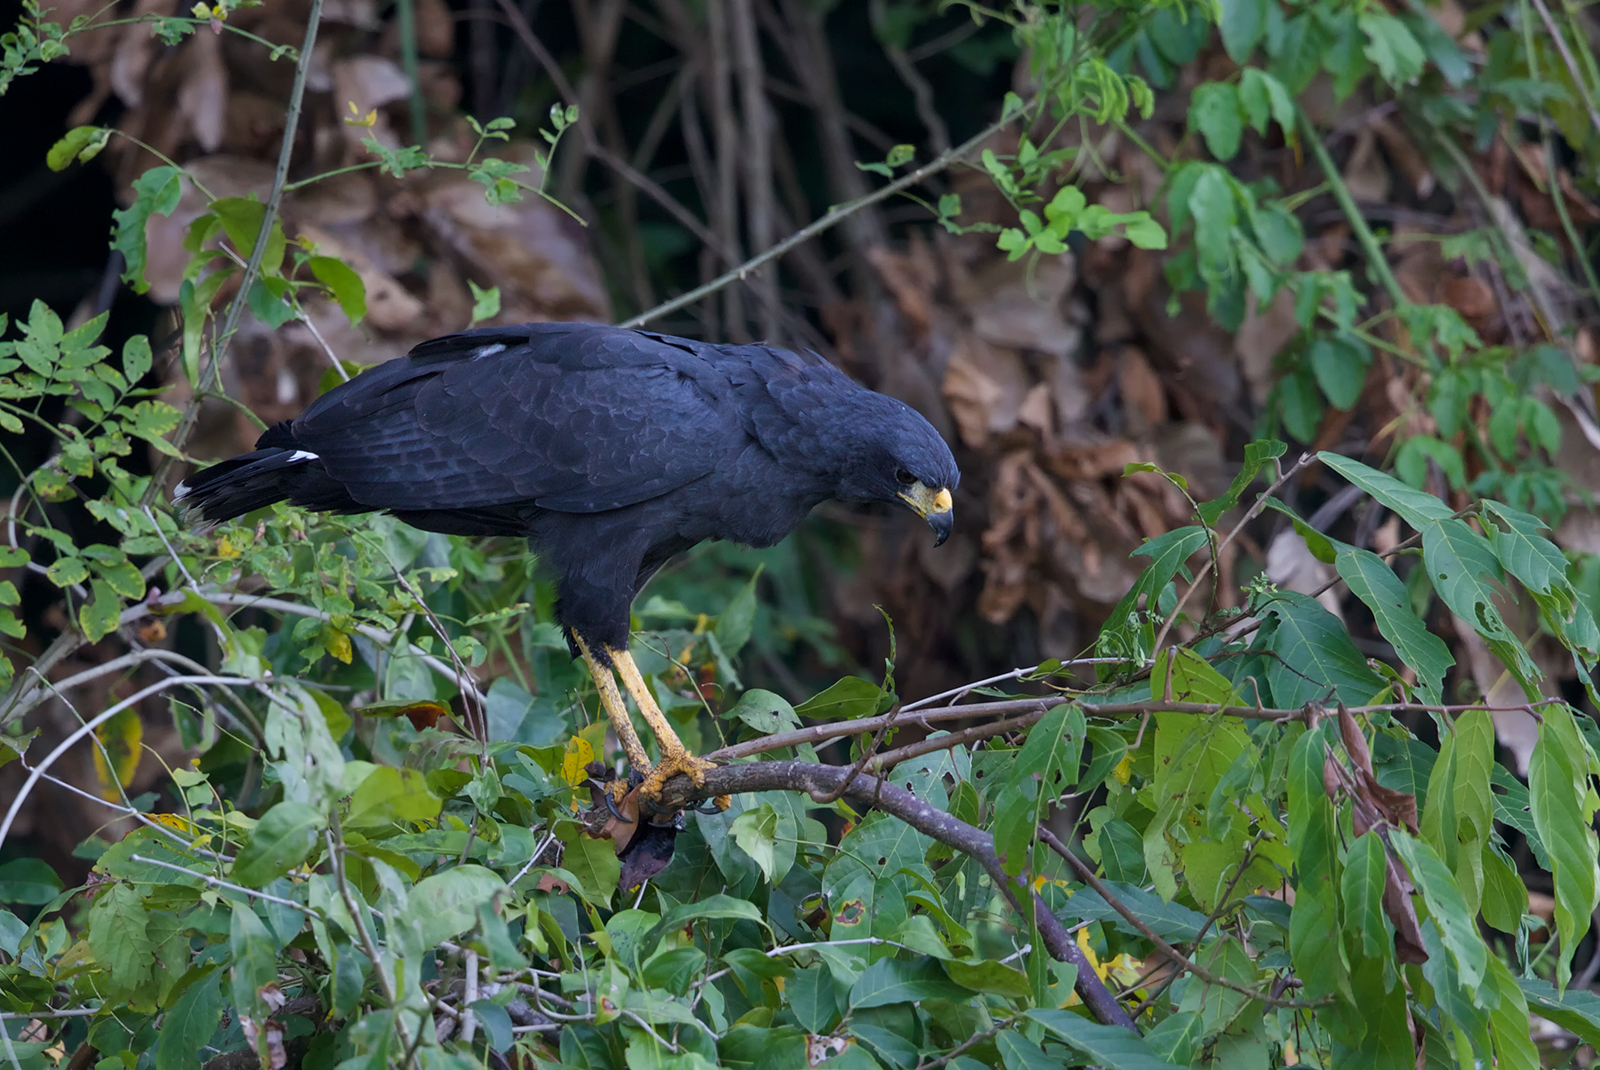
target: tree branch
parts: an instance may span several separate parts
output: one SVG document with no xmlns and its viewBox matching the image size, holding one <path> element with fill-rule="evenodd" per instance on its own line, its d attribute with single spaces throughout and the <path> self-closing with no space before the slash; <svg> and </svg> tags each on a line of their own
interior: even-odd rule
<svg viewBox="0 0 1600 1070">
<path fill-rule="evenodd" d="M 865 773 L 852 779 L 848 768 L 795 761 L 760 761 L 722 766 L 706 772 L 703 785 L 696 787 L 684 775 L 667 782 L 659 805 L 673 811 L 722 794 L 773 790 L 800 791 L 819 801 L 837 793 L 895 816 L 918 831 L 978 861 L 1016 912 L 1028 917 L 1022 896 L 1031 895 L 1032 917 L 1049 952 L 1056 959 L 1077 966 L 1075 989 L 1098 1021 L 1134 1030 L 1133 1022 L 1106 987 L 1065 928 L 1038 896 L 1029 892 L 1025 878 L 1013 877 L 1003 870 L 989 834 L 933 806 L 904 789 Z"/>
<path fill-rule="evenodd" d="M 1090 867 L 1069 850 L 1049 829 L 1040 824 L 1036 835 L 1066 861 L 1074 873 L 1180 970 L 1189 970 L 1208 984 L 1225 988 L 1276 1006 L 1305 1009 L 1320 1006 L 1320 1002 L 1284 1000 L 1256 990 L 1216 974 L 1188 958 L 1154 932 L 1101 882 Z"/>
<path fill-rule="evenodd" d="M 637 327 L 691 304 L 737 281 L 743 280 L 751 272 L 784 255 L 794 247 L 829 230 L 864 209 L 889 198 L 948 168 L 982 146 L 985 141 L 1027 112 L 1026 107 L 994 121 L 972 138 L 894 181 L 846 204 L 833 207 L 820 218 L 773 246 L 706 284 L 659 305 L 624 322 L 622 327 Z"/>
</svg>

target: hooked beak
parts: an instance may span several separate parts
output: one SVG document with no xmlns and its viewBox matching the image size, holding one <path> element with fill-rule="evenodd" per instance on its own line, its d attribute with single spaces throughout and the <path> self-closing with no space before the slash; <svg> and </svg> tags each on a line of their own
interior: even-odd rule
<svg viewBox="0 0 1600 1070">
<path fill-rule="evenodd" d="M 954 523 L 952 494 L 948 488 L 932 489 L 918 481 L 898 495 L 911 509 L 926 520 L 936 535 L 935 547 L 943 544 L 952 532 Z"/>
</svg>

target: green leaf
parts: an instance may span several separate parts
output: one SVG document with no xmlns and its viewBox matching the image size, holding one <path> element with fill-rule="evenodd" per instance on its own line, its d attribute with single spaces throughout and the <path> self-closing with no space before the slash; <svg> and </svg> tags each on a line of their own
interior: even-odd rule
<svg viewBox="0 0 1600 1070">
<path fill-rule="evenodd" d="M 352 325 L 359 323 L 365 316 L 367 311 L 365 286 L 360 276 L 340 259 L 327 256 L 313 256 L 308 259 L 307 264 L 314 276 L 331 294 Z"/>
<path fill-rule="evenodd" d="M 231 875 L 233 881 L 252 888 L 261 888 L 298 866 L 309 854 L 326 820 L 316 808 L 302 802 L 286 801 L 275 805 L 262 816 L 252 831 L 250 839 L 238 852 Z"/>
<path fill-rule="evenodd" d="M 1146 609 L 1153 613 L 1162 592 L 1191 556 L 1208 544 L 1208 534 L 1205 528 L 1197 525 L 1189 525 L 1150 539 L 1134 550 L 1134 554 L 1151 558 L 1151 562 L 1111 612 L 1108 621 L 1112 626 L 1121 626 L 1129 614 L 1139 607 L 1139 598 L 1146 598 Z"/>
<path fill-rule="evenodd" d="M 1188 121 L 1190 128 L 1202 134 L 1211 153 L 1216 159 L 1224 161 L 1232 159 L 1239 149 L 1243 127 L 1237 90 L 1229 83 L 1206 82 L 1196 87 L 1191 96 Z"/>
<path fill-rule="evenodd" d="M 1529 1008 L 1533 1013 L 1574 1033 L 1585 1043 L 1600 1048 L 1600 995 L 1588 990 L 1573 988 L 1562 992 L 1541 978 L 1524 976 L 1516 979 L 1517 984 L 1526 997 Z"/>
<path fill-rule="evenodd" d="M 125 342 L 122 355 L 123 373 L 130 387 L 138 384 L 148 372 L 152 364 L 152 351 L 147 335 L 134 335 Z"/>
<path fill-rule="evenodd" d="M 480 322 L 498 316 L 501 310 L 501 295 L 498 287 L 481 288 L 469 278 L 468 282 L 474 301 L 470 325 L 475 326 Z"/>
<path fill-rule="evenodd" d="M 1203 1018 L 1198 1012 L 1184 1011 L 1169 1015 L 1145 1034 L 1145 1042 L 1156 1056 L 1181 1066 L 1190 1064 L 1204 1039 Z"/>
<path fill-rule="evenodd" d="M 59 587 L 63 588 L 80 583 L 89 577 L 88 568 L 80 557 L 59 557 L 46 571 L 46 578 Z"/>
<path fill-rule="evenodd" d="M 1168 246 L 1168 236 L 1166 230 L 1152 217 L 1146 212 L 1132 213 L 1133 218 L 1129 219 L 1124 226 L 1124 234 L 1128 241 L 1137 248 L 1149 250 L 1165 250 Z"/>
<path fill-rule="evenodd" d="M 253 254 L 265 219 L 266 206 L 252 196 L 219 198 L 208 206 L 217 216 L 226 235 L 242 259 L 249 260 Z M 287 248 L 280 219 L 274 218 L 260 261 L 260 271 L 263 276 L 278 274 Z"/>
<path fill-rule="evenodd" d="M 885 691 L 878 685 L 857 677 L 845 677 L 794 709 L 799 716 L 820 720 L 853 719 L 875 715 L 887 709 L 894 702 L 894 695 Z"/>
<path fill-rule="evenodd" d="M 1364 53 L 1365 42 L 1359 32 L 1353 9 L 1345 8 L 1331 20 L 1332 41 L 1322 54 L 1322 64 L 1333 77 L 1335 98 L 1339 103 L 1348 97 L 1371 69 Z"/>
<path fill-rule="evenodd" d="M 1592 756 L 1587 744 L 1579 734 L 1570 709 L 1561 704 L 1542 706 L 1542 722 L 1529 765 L 1529 788 L 1533 820 L 1549 854 L 1555 889 L 1555 918 L 1561 946 L 1557 964 L 1558 984 L 1564 989 L 1570 974 L 1571 959 L 1590 924 L 1590 919 L 1600 897 L 1600 851 L 1592 823 L 1595 810 L 1594 797 L 1589 778 Z"/>
<path fill-rule="evenodd" d="M 124 558 L 108 563 L 95 562 L 94 570 L 111 588 L 118 595 L 129 600 L 142 598 L 145 593 L 145 583 L 139 569 Z"/>
<path fill-rule="evenodd" d="M 1463 986 L 1470 992 L 1476 990 L 1483 981 L 1487 968 L 1488 950 L 1475 922 L 1475 913 L 1470 912 L 1452 873 L 1432 847 L 1402 830 L 1395 829 L 1390 832 L 1390 842 L 1409 869 L 1413 880 L 1428 906 L 1429 914 L 1440 932 L 1444 945 L 1454 960 Z"/>
<path fill-rule="evenodd" d="M 962 987 L 976 992 L 997 994 L 1008 998 L 1025 999 L 1032 993 L 1031 985 L 1026 974 L 991 959 L 973 961 L 949 960 L 943 961 L 943 968 L 950 979 Z"/>
<path fill-rule="evenodd" d="M 71 130 L 53 145 L 47 154 L 46 162 L 50 170 L 60 172 L 70 166 L 73 161 L 86 162 L 91 159 L 103 149 L 114 131 L 110 128 L 91 126 L 78 126 Z"/>
<path fill-rule="evenodd" d="M 1335 559 L 1336 569 L 1353 594 L 1371 610 L 1380 634 L 1393 645 L 1402 662 L 1416 672 L 1424 702 L 1439 703 L 1444 674 L 1455 662 L 1447 646 L 1412 610 L 1404 584 L 1381 558 L 1368 550 L 1346 547 L 1339 551 Z"/>
<path fill-rule="evenodd" d="M 0 902 L 27 905 L 42 905 L 51 902 L 61 891 L 63 886 L 59 877 L 48 864 L 38 858 L 17 858 L 0 866 Z M 25 744 L 18 739 L 17 743 L 25 748 Z"/>
<path fill-rule="evenodd" d="M 779 815 L 770 803 L 762 803 L 759 808 L 745 811 L 733 820 L 728 831 L 740 848 L 757 863 L 768 883 L 777 883 L 785 874 L 775 874 L 775 837 L 778 826 Z"/>
<path fill-rule="evenodd" d="M 1351 843 L 1341 881 L 1346 926 L 1359 935 L 1364 953 L 1368 958 L 1380 958 L 1389 954 L 1393 944 L 1385 927 L 1382 900 L 1386 882 L 1386 852 L 1382 841 L 1376 832 L 1369 830 Z"/>
<path fill-rule="evenodd" d="M 352 828 L 366 828 L 388 825 L 396 821 L 426 822 L 438 816 L 442 802 L 428 790 L 425 775 L 417 769 L 374 766 L 358 784 L 350 798 L 348 815 L 344 819 L 345 826 Z M 347 769 L 360 767 L 351 762 Z"/>
<path fill-rule="evenodd" d="M 221 990 L 222 971 L 213 967 L 205 967 L 206 972 L 187 987 L 177 1001 L 163 1016 L 156 1046 L 155 1070 L 191 1070 L 199 1061 L 199 1049 L 210 1041 L 220 1021 L 224 1006 Z"/>
<path fill-rule="evenodd" d="M 232 955 L 232 964 L 229 972 L 231 1002 L 237 1013 L 249 1015 L 260 1020 L 265 1018 L 265 1003 L 261 996 L 261 989 L 277 981 L 276 944 L 269 930 L 248 903 L 235 902 L 233 906 L 230 923 L 229 945 Z"/>
<path fill-rule="evenodd" d="M 1413 83 L 1421 74 L 1426 59 L 1422 48 L 1405 24 L 1395 17 L 1379 11 L 1369 10 L 1358 16 L 1358 24 L 1367 41 L 1363 53 L 1378 69 L 1385 81 L 1396 88 Z"/>
<path fill-rule="evenodd" d="M 1232 231 L 1238 219 L 1234 192 L 1228 174 L 1217 165 L 1198 165 L 1198 172 L 1186 204 L 1195 221 L 1195 244 L 1203 269 L 1215 273 L 1225 273 L 1233 262 L 1233 244 Z"/>
<path fill-rule="evenodd" d="M 1284 455 L 1287 445 L 1277 440 L 1263 439 L 1246 444 L 1244 460 L 1225 494 L 1200 506 L 1199 515 L 1205 524 L 1214 526 L 1226 512 L 1237 504 L 1245 491 L 1271 462 Z"/>
<path fill-rule="evenodd" d="M 581 883 L 585 899 L 594 906 L 608 906 L 619 882 L 621 867 L 610 840 L 597 840 L 582 834 L 576 825 L 565 824 L 557 827 L 556 836 L 567 846 L 561 862 Z"/>
<path fill-rule="evenodd" d="M 786 699 L 772 692 L 754 688 L 744 692 L 734 707 L 722 716 L 740 720 L 760 734 L 767 735 L 800 727 L 800 722 L 795 709 Z"/>
<path fill-rule="evenodd" d="M 1183 818 L 1202 799 L 1207 799 L 1236 760 L 1254 748 L 1244 727 L 1219 715 L 1209 716 L 1163 711 L 1156 714 L 1155 768 L 1153 792 L 1158 807 L 1144 832 L 1144 862 L 1159 894 L 1169 901 L 1176 895 L 1179 844 L 1189 841 L 1189 830 Z M 1159 654 L 1151 675 L 1151 697 L 1159 702 L 1169 691 L 1173 700 L 1224 703 L 1234 695 L 1232 684 L 1192 651 L 1179 647 Z"/>
<path fill-rule="evenodd" d="M 1035 1021 L 1085 1055 L 1089 1060 L 1110 1070 L 1178 1070 L 1174 1065 L 1158 1057 L 1138 1033 L 1118 1026 L 1102 1025 L 1067 1010 L 1035 1009 L 1027 1012 L 1027 1017 Z"/>
<path fill-rule="evenodd" d="M 235 269 L 230 266 L 213 271 L 197 282 L 184 281 L 180 287 L 179 303 L 183 319 L 183 338 L 181 362 L 186 377 L 191 384 L 197 384 L 199 376 L 199 358 L 205 325 L 211 314 L 211 303 L 222 285 L 235 274 Z"/>
<path fill-rule="evenodd" d="M 116 881 L 98 893 L 89 912 L 87 935 L 90 950 L 96 961 L 105 968 L 120 990 L 125 991 L 140 987 L 149 976 L 154 962 L 154 947 L 148 931 L 149 918 L 144 903 L 138 892 L 128 882 Z"/>
<path fill-rule="evenodd" d="M 1498 957 L 1491 955 L 1489 959 L 1489 981 L 1499 997 L 1497 1004 L 1490 1010 L 1491 1026 L 1497 1065 L 1504 1070 L 1540 1070 L 1542 1065 L 1539 1052 L 1530 1037 L 1528 1004 L 1524 994 L 1510 970 Z"/>
<path fill-rule="evenodd" d="M 756 605 L 756 586 L 762 571 L 759 567 L 755 574 L 743 586 L 718 617 L 715 628 L 715 634 L 725 656 L 731 659 L 736 656 L 749 640 L 754 624 Z"/>
<path fill-rule="evenodd" d="M 1279 80 L 1266 72 L 1254 67 L 1247 67 L 1242 71 L 1238 94 L 1241 109 L 1258 134 L 1265 136 L 1269 117 L 1278 123 L 1287 141 L 1292 145 L 1296 139 L 1296 121 L 1293 97 Z M 1286 259 L 1274 256 L 1279 263 L 1287 263 Z"/>
<path fill-rule="evenodd" d="M 661 920 L 641 942 L 641 946 L 652 947 L 666 933 L 685 928 L 690 922 L 698 920 L 744 920 L 754 922 L 765 927 L 766 921 L 760 909 L 750 902 L 726 894 L 718 893 L 693 901 L 679 904 L 666 911 Z M 602 844 L 609 851 L 609 840 Z"/>
<path fill-rule="evenodd" d="M 995 1047 L 999 1052 L 1004 1070 L 1065 1070 L 1065 1064 L 1044 1052 L 1040 1043 L 1032 1041 L 1015 1029 L 1006 1029 L 994 1038 Z"/>
<path fill-rule="evenodd" d="M 1444 519 L 1423 528 L 1423 562 L 1435 591 L 1454 614 L 1473 625 L 1489 646 L 1529 693 L 1530 699 L 1538 696 L 1531 683 L 1541 675 L 1515 634 L 1509 629 L 1494 602 L 1497 590 L 1492 581 L 1500 579 L 1501 567 L 1488 541 L 1460 520 Z"/>
<path fill-rule="evenodd" d="M 442 941 L 462 933 L 474 926 L 478 907 L 506 889 L 505 881 L 491 870 L 474 864 L 456 867 L 423 879 L 410 890 L 403 920 L 419 926 L 422 948 L 434 948 Z"/>
<path fill-rule="evenodd" d="M 1221 16 L 1219 22 L 1219 28 L 1224 47 L 1229 57 L 1237 64 L 1243 66 L 1266 31 L 1268 20 L 1268 0 L 1220 0 Z"/>
<path fill-rule="evenodd" d="M 1287 810 L 1290 848 L 1294 852 L 1296 875 L 1296 898 L 1290 918 L 1289 944 L 1292 961 L 1310 999 L 1349 991 L 1349 978 L 1338 922 L 1336 887 L 1339 881 L 1337 858 L 1337 822 L 1322 780 L 1327 750 L 1323 727 L 1303 733 L 1291 750 L 1287 783 Z"/>
<path fill-rule="evenodd" d="M 1371 361 L 1370 350 L 1362 343 L 1336 335 L 1319 335 L 1313 340 L 1308 354 L 1317 382 L 1331 405 L 1340 410 L 1350 410 L 1359 399 Z"/>
<path fill-rule="evenodd" d="M 1318 453 L 1318 458 L 1331 469 L 1372 496 L 1378 502 L 1396 513 L 1416 530 L 1421 531 L 1432 521 L 1449 519 L 1454 513 L 1447 505 L 1435 496 L 1413 489 L 1392 476 L 1359 462 L 1328 451 Z"/>
<path fill-rule="evenodd" d="M 177 167 L 163 166 L 147 171 L 132 182 L 134 201 L 127 208 L 113 211 L 114 229 L 113 249 L 123 253 L 125 265 L 122 280 L 132 285 L 137 293 L 146 293 L 150 287 L 143 277 L 147 260 L 146 224 L 153 213 L 169 217 L 177 207 L 182 191 L 180 179 L 182 172 Z"/>
<path fill-rule="evenodd" d="M 110 584 L 100 578 L 91 582 L 92 599 L 80 607 L 78 617 L 81 630 L 89 642 L 96 642 L 115 631 L 119 625 L 122 602 Z"/>
<path fill-rule="evenodd" d="M 246 302 L 252 314 L 269 329 L 275 329 L 296 318 L 296 310 L 288 298 L 293 289 L 288 281 L 278 277 L 260 277 L 252 283 Z"/>
<path fill-rule="evenodd" d="M 913 1002 L 931 998 L 962 1000 L 969 998 L 967 991 L 948 977 L 936 960 L 924 958 L 914 963 L 893 959 L 881 959 L 866 969 L 857 980 L 850 993 L 849 1004 L 853 1011 L 899 1003 Z"/>
<path fill-rule="evenodd" d="M 1197 939 L 1206 920 L 1206 916 L 1182 904 L 1164 901 L 1158 896 L 1135 885 L 1111 881 L 1103 881 L 1112 895 L 1149 929 L 1170 942 L 1176 943 L 1189 942 Z M 1076 921 L 1099 921 L 1109 923 L 1130 935 L 1142 935 L 1122 915 L 1093 889 L 1083 889 L 1074 894 L 1060 913 Z"/>
<path fill-rule="evenodd" d="M 1505 568 L 1533 593 L 1544 595 L 1572 592 L 1567 577 L 1568 562 L 1560 549 L 1540 532 L 1548 526 L 1536 517 L 1493 500 L 1484 500 L 1483 505 L 1486 514 L 1498 523 L 1485 523 L 1485 530 L 1495 556 Z"/>
<path fill-rule="evenodd" d="M 1323 700 L 1331 696 L 1348 705 L 1362 705 L 1385 688 L 1383 681 L 1368 665 L 1337 618 L 1313 598 L 1296 592 L 1278 591 L 1262 608 L 1263 613 L 1277 618 L 1278 623 L 1267 645 L 1278 656 L 1269 662 L 1267 673 L 1275 703 L 1284 708 L 1298 708 L 1309 702 Z"/>
</svg>

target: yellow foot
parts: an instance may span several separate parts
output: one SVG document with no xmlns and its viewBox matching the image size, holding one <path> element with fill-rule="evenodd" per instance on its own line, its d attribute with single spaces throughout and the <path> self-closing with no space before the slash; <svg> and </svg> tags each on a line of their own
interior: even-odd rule
<svg viewBox="0 0 1600 1070">
<path fill-rule="evenodd" d="M 680 774 L 688 777 L 696 787 L 703 786 L 706 773 L 716 767 L 715 763 L 691 754 L 686 750 L 673 750 L 664 754 L 653 770 L 649 772 L 640 789 L 640 795 L 648 803 L 653 804 L 659 801 L 669 780 Z M 726 809 L 730 801 L 725 795 L 717 800 L 719 809 Z"/>
</svg>

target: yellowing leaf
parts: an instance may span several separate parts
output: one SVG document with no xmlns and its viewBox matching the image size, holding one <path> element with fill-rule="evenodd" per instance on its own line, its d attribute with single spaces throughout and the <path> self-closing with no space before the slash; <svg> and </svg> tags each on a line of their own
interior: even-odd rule
<svg viewBox="0 0 1600 1070">
<path fill-rule="evenodd" d="M 169 813 L 152 814 L 153 820 L 166 827 L 185 833 L 192 831 L 194 827 L 188 819 L 181 815 Z"/>
<path fill-rule="evenodd" d="M 141 757 L 142 723 L 136 711 L 128 707 L 97 728 L 95 734 L 100 743 L 93 751 L 94 762 L 104 798 L 116 801 L 121 798 L 123 788 L 130 784 Z"/>
<path fill-rule="evenodd" d="M 581 736 L 575 735 L 568 740 L 562 763 L 562 778 L 570 786 L 577 786 L 588 779 L 587 765 L 595 759 L 594 747 Z"/>
<path fill-rule="evenodd" d="M 351 640 L 348 634 L 331 628 L 324 628 L 324 646 L 328 653 L 347 665 L 352 663 L 353 657 L 353 650 Z"/>
<path fill-rule="evenodd" d="M 224 560 L 237 558 L 242 555 L 239 550 L 235 548 L 228 536 L 223 536 L 218 540 L 217 547 L 217 555 Z"/>
</svg>

